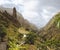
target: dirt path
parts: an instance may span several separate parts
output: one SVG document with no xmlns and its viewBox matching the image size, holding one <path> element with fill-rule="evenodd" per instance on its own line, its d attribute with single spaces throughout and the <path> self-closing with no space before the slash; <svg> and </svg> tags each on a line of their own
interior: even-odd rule
<svg viewBox="0 0 60 50">
<path fill-rule="evenodd" d="M 6 50 L 7 46 L 7 43 L 5 42 L 1 42 L 0 45 L 0 50 Z"/>
</svg>

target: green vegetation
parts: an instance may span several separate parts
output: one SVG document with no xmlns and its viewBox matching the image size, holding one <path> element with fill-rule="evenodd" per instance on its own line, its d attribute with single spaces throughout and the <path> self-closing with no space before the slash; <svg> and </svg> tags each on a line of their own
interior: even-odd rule
<svg viewBox="0 0 60 50">
<path fill-rule="evenodd" d="M 28 35 L 27 33 L 27 36 L 25 40 L 25 43 L 28 44 L 34 44 L 34 43 L 36 39 L 36 34 L 32 32 L 31 31 Z"/>
<path fill-rule="evenodd" d="M 60 50 L 60 13 L 59 13 L 55 16 L 52 21 L 54 20 L 54 23 L 46 30 L 43 31 L 43 32 L 40 33 L 40 35 L 41 37 L 40 38 L 44 39 L 42 40 L 41 44 L 39 45 L 39 47 L 41 50 L 57 50 L 57 49 Z M 41 34 L 44 33 L 44 34 Z M 46 31 L 44 32 L 44 31 Z M 57 27 L 56 26 L 57 26 Z M 42 36 L 41 36 L 42 35 Z"/>
<path fill-rule="evenodd" d="M 56 17 L 55 21 L 56 20 L 57 27 L 60 28 L 60 13 L 59 13 L 54 17 Z"/>
<path fill-rule="evenodd" d="M 29 30 L 29 29 L 22 26 L 19 26 L 20 25 L 19 22 L 17 21 L 17 19 L 8 18 L 11 17 L 11 16 L 4 13 L 4 14 L 3 13 L 0 13 L 0 42 L 3 42 L 4 41 L 6 42 L 7 41 L 8 44 L 8 47 L 7 48 L 8 50 L 38 50 L 39 49 L 39 50 L 57 50 L 57 49 L 60 50 L 60 13 L 56 15 L 54 19 L 55 20 L 54 23 L 51 25 L 51 27 L 50 26 L 48 30 L 42 30 L 43 31 L 37 32 L 37 33 L 35 31 L 32 30 Z M 16 20 L 17 22 L 15 22 Z M 16 24 L 16 23 L 18 23 Z M 56 26 L 58 26 L 56 27 Z M 12 17 L 13 17 L 13 16 Z M 14 22 L 15 22 L 15 23 Z M 19 27 L 18 26 L 19 26 Z M 6 39 L 7 39 L 7 40 Z"/>
<path fill-rule="evenodd" d="M 34 44 L 34 41 L 35 39 L 34 38 L 35 38 L 35 35 L 34 35 L 35 33 L 34 32 L 33 33 L 31 31 L 27 30 L 23 26 L 19 27 L 17 26 L 16 22 L 14 23 L 14 21 L 13 21 L 14 19 L 8 17 L 11 17 L 10 15 L 6 14 L 7 12 L 3 14 L 3 13 L 0 13 L 0 38 L 1 38 L 1 43 L 3 41 L 8 43 L 8 46 L 7 47 L 8 50 L 28 50 L 30 46 L 31 47 L 32 46 L 33 48 L 37 48 L 33 44 Z M 33 44 L 29 44 L 30 42 L 33 43 Z M 26 35 L 26 37 L 23 36 Z M 19 26 L 20 24 L 18 23 Z M 16 20 L 18 20 L 16 19 Z M 5 37 L 6 37 L 6 38 Z M 6 40 L 5 39 L 6 39 Z M 5 41 L 4 40 L 5 40 Z M 27 43 L 28 42 L 28 43 Z"/>
</svg>

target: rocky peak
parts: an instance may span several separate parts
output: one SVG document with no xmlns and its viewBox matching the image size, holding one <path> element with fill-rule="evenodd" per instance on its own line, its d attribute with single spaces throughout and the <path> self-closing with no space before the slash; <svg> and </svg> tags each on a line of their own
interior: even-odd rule
<svg viewBox="0 0 60 50">
<path fill-rule="evenodd" d="M 16 19 L 17 15 L 16 12 L 16 8 L 14 6 L 13 11 L 13 15 Z"/>
</svg>

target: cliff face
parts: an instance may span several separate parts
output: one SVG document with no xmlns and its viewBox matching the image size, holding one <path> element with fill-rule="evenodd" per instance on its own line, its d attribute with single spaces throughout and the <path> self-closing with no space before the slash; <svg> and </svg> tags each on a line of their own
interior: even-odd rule
<svg viewBox="0 0 60 50">
<path fill-rule="evenodd" d="M 16 19 L 17 15 L 17 12 L 15 6 L 13 9 L 13 15 Z"/>
</svg>

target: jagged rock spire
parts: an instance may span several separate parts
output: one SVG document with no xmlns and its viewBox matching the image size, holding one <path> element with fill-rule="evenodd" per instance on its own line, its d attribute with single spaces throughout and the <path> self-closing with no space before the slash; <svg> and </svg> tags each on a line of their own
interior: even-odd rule
<svg viewBox="0 0 60 50">
<path fill-rule="evenodd" d="M 13 15 L 16 19 L 17 15 L 16 12 L 16 8 L 14 6 L 13 11 Z"/>
</svg>

